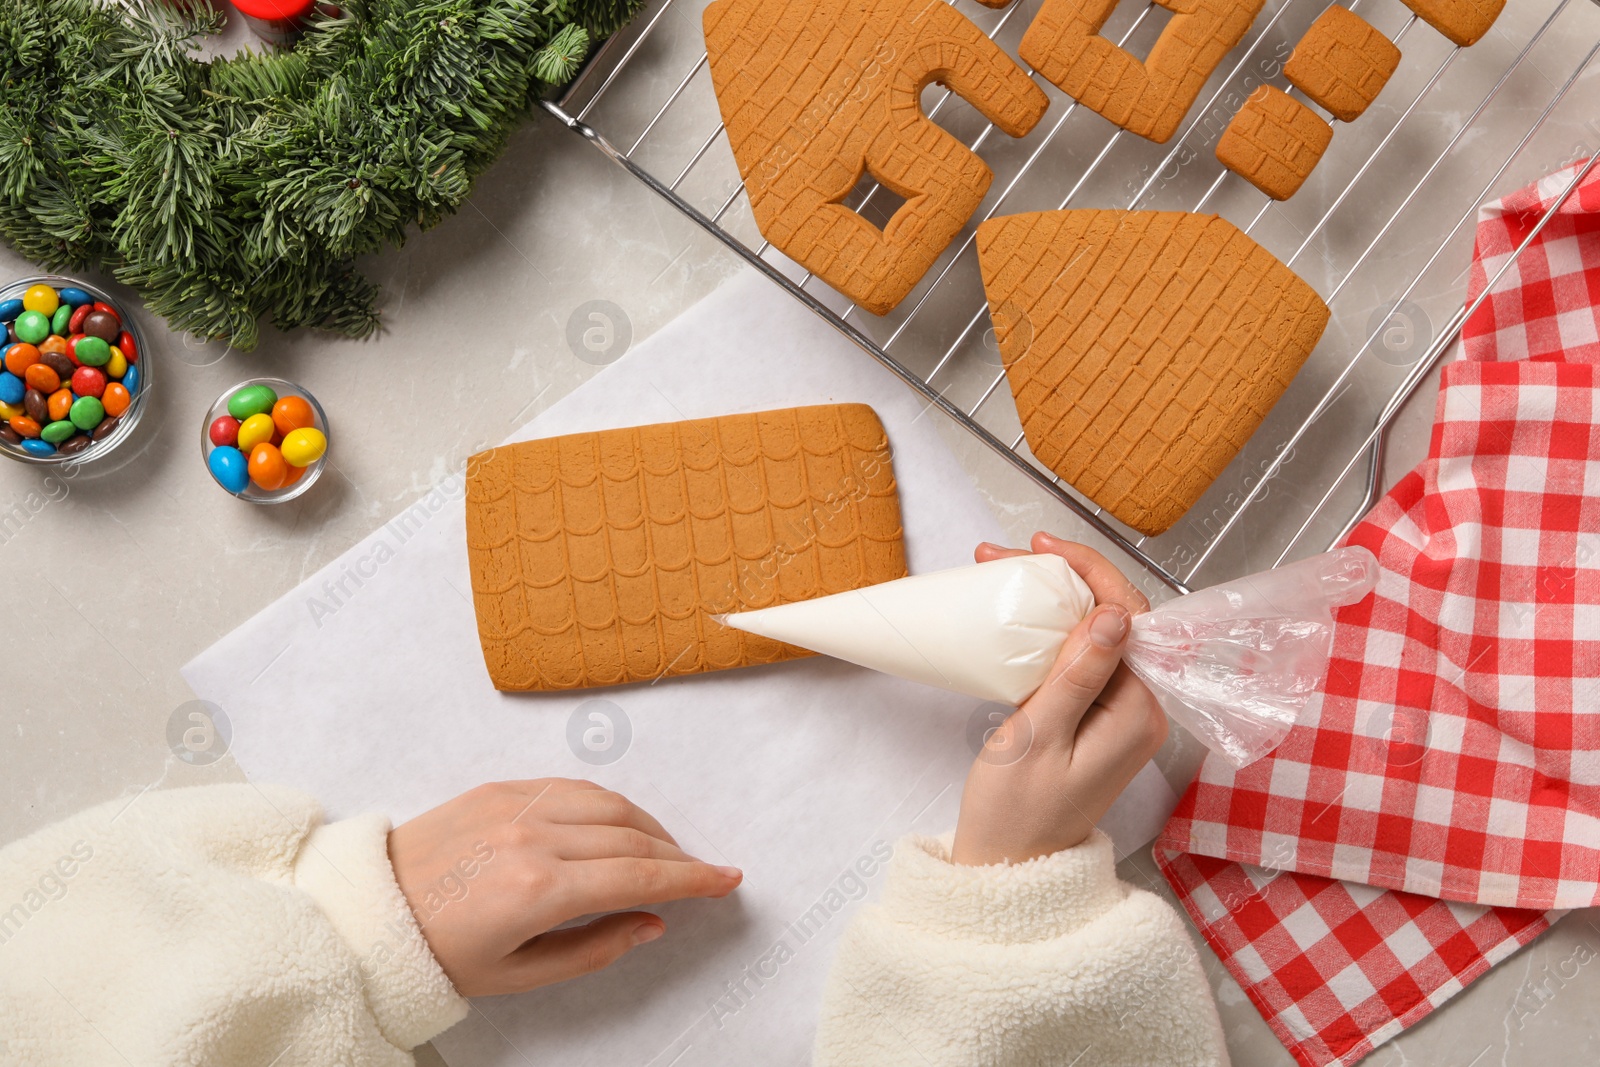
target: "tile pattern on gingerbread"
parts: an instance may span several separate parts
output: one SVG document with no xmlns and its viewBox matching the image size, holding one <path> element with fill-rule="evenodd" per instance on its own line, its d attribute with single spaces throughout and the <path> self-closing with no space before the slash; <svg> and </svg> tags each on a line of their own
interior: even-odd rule
<svg viewBox="0 0 1600 1067">
<path fill-rule="evenodd" d="M 1401 0 L 1422 19 L 1456 45 L 1466 47 L 1473 45 L 1488 32 L 1504 8 L 1505 0 Z"/>
<path fill-rule="evenodd" d="M 1283 69 L 1285 79 L 1341 121 L 1352 122 L 1374 101 L 1396 69 L 1401 57 L 1400 50 L 1382 33 L 1359 16 L 1337 4 L 1328 8 L 1299 40 Z"/>
<path fill-rule="evenodd" d="M 500 690 L 558 690 L 618 684 L 789 659 L 812 653 L 721 626 L 713 616 L 830 594 L 906 575 L 897 490 L 885 430 L 870 406 L 847 404 L 798 408 L 564 436 L 503 446 L 473 457 L 467 482 L 467 542 L 480 640 L 492 682 Z"/>
<path fill-rule="evenodd" d="M 760 232 L 773 246 L 869 311 L 884 315 L 904 298 L 976 210 L 993 177 L 979 156 L 926 117 L 919 94 L 935 80 L 965 99 L 1006 134 L 1020 137 L 1033 128 L 1048 107 L 1048 98 L 1023 69 L 950 4 L 923 0 L 718 0 L 705 9 L 703 21 L 713 84 L 731 147 Z M 842 204 L 865 172 L 906 201 L 882 229 Z"/>
<path fill-rule="evenodd" d="M 1173 135 L 1218 63 L 1242 39 L 1263 6 L 1265 0 L 1152 0 L 1174 13 L 1143 62 L 1100 34 L 1104 25 L 1117 6 L 1119 0 L 1046 0 L 1023 36 L 1018 55 L 1058 88 L 1120 127 L 1161 144 Z"/>
<path fill-rule="evenodd" d="M 1309 285 L 1229 222 L 1218 217 L 1176 212 L 1073 210 L 1016 215 L 987 221 L 976 232 L 981 271 L 1003 361 L 1029 447 L 1037 459 L 1123 523 L 1149 536 L 1164 532 L 1192 506 L 1250 438 L 1311 353 L 1328 321 L 1328 308 Z"/>
<path fill-rule="evenodd" d="M 1328 122 L 1284 92 L 1271 86 L 1261 86 L 1250 96 L 1220 136 L 1215 153 L 1219 161 L 1275 200 L 1286 200 L 1296 193 L 1320 160 L 1334 134 Z"/>
</svg>

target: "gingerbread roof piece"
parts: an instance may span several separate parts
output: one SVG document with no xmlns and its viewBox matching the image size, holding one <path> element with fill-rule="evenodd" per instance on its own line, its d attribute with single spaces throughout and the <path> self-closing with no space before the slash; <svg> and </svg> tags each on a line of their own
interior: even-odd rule
<svg viewBox="0 0 1600 1067">
<path fill-rule="evenodd" d="M 812 653 L 721 626 L 713 616 L 820 596 L 903 577 L 906 573 L 898 499 L 886 435 L 877 415 L 866 405 L 844 404 L 778 410 L 533 440 L 474 455 L 467 480 L 467 542 L 480 640 L 493 684 L 501 690 L 556 690 L 611 685 L 790 659 Z"/>
<path fill-rule="evenodd" d="M 949 3 L 920 0 L 717 0 L 705 9 L 703 19 L 712 81 L 729 140 L 759 231 L 773 246 L 869 311 L 884 315 L 906 296 L 975 211 L 992 181 L 992 172 L 975 153 L 923 115 L 919 101 L 923 88 L 935 80 L 962 96 L 1005 133 L 1020 137 L 1033 128 L 1048 107 L 1048 98 L 1022 69 Z M 882 229 L 842 204 L 865 172 L 906 201 Z"/>
<path fill-rule="evenodd" d="M 1308 284 L 1223 218 L 1176 212 L 1074 210 L 1015 215 L 985 222 L 977 231 L 980 266 L 1003 360 L 1029 446 L 1038 460 L 1128 526 L 1151 536 L 1167 530 L 1202 494 L 1251 436 L 1311 352 L 1328 321 L 1328 308 Z"/>
</svg>

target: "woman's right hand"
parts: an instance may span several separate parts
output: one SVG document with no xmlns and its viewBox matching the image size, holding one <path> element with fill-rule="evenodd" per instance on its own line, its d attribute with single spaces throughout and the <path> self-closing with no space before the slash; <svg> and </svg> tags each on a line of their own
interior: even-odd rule
<svg viewBox="0 0 1600 1067">
<path fill-rule="evenodd" d="M 1061 555 L 1089 586 L 1097 605 L 1068 636 L 1043 686 L 989 736 L 966 781 L 951 859 L 957 864 L 976 865 L 1023 861 L 1069 848 L 1085 840 L 1116 798 L 1165 740 L 1168 722 L 1154 696 L 1121 661 L 1131 615 L 1148 610 L 1149 602 L 1104 556 L 1089 548 L 1039 532 L 1032 540 L 1032 553 Z M 979 562 L 1029 553 L 983 544 L 975 555 Z"/>
<path fill-rule="evenodd" d="M 463 997 L 519 992 L 586 974 L 610 965 L 631 949 L 661 936 L 666 925 L 660 918 L 636 907 L 691 897 L 723 897 L 743 879 L 740 870 L 705 863 L 686 854 L 655 819 L 622 796 L 586 781 L 542 779 L 482 785 L 390 831 L 388 846 L 395 877 L 438 963 Z M 554 928 L 581 915 L 612 912 L 571 930 Z"/>
</svg>

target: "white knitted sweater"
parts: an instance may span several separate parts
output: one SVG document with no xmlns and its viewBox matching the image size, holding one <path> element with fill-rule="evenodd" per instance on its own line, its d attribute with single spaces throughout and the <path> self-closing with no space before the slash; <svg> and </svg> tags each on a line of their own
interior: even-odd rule
<svg viewBox="0 0 1600 1067">
<path fill-rule="evenodd" d="M 315 800 L 285 788 L 230 785 L 155 792 L 89 810 L 0 849 L 0 1062 L 10 1067 L 74 1067 L 91 1064 L 310 1067 L 413 1064 L 410 1050 L 457 1022 L 469 1010 L 433 959 L 395 881 L 387 856 L 388 820 L 370 815 L 325 825 Z M 1157 898 L 1117 882 L 1108 842 L 1099 837 L 1067 852 L 1012 867 L 964 868 L 949 864 L 941 841 L 910 838 L 895 852 L 881 903 L 866 907 L 847 932 L 826 994 L 816 1053 L 818 1065 L 1225 1065 L 1220 1028 L 1198 960 L 1177 916 Z"/>
</svg>

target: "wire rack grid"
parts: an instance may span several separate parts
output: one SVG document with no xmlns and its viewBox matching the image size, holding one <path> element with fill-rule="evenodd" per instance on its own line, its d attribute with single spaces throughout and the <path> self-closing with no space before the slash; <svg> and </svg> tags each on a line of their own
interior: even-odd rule
<svg viewBox="0 0 1600 1067">
<path fill-rule="evenodd" d="M 1600 0 L 1522 0 L 1508 6 L 1490 34 L 1468 50 L 1454 47 L 1397 0 L 1354 0 L 1346 3 L 1402 49 L 1401 66 L 1370 109 L 1352 124 L 1337 123 L 1333 144 L 1298 195 L 1276 203 L 1221 167 L 1213 148 L 1229 118 L 1256 85 L 1275 84 L 1317 109 L 1282 79 L 1282 63 L 1328 0 L 1269 0 L 1242 42 L 1221 62 L 1171 141 L 1158 145 L 1121 130 L 1033 75 L 1052 105 L 1029 136 L 1013 140 L 937 83 L 923 92 L 924 112 L 982 157 L 996 175 L 982 206 L 908 297 L 883 318 L 859 309 L 772 248 L 756 228 L 716 107 L 699 24 L 706 0 L 657 0 L 629 28 L 608 41 L 548 111 L 819 315 L 1136 561 L 1150 577 L 1177 592 L 1321 550 L 1343 536 L 1380 493 L 1385 435 L 1406 401 L 1453 345 L 1472 309 L 1460 305 L 1477 209 L 1488 199 L 1593 152 L 1600 122 L 1576 125 L 1600 43 Z M 1333 312 L 1322 342 L 1262 426 L 1202 499 L 1170 531 L 1149 538 L 1123 526 L 1035 460 L 1027 448 L 989 321 L 973 243 L 977 224 L 996 215 L 1071 206 L 1220 213 L 1316 287 Z M 1171 13 L 1155 0 L 1123 0 L 1102 32 L 1137 56 L 1147 53 Z M 1016 0 L 1001 11 L 956 0 L 956 7 L 1012 55 L 1042 0 Z M 865 175 L 845 203 L 882 226 L 899 199 Z M 1553 125 L 1568 139 L 1543 135 Z"/>
</svg>

